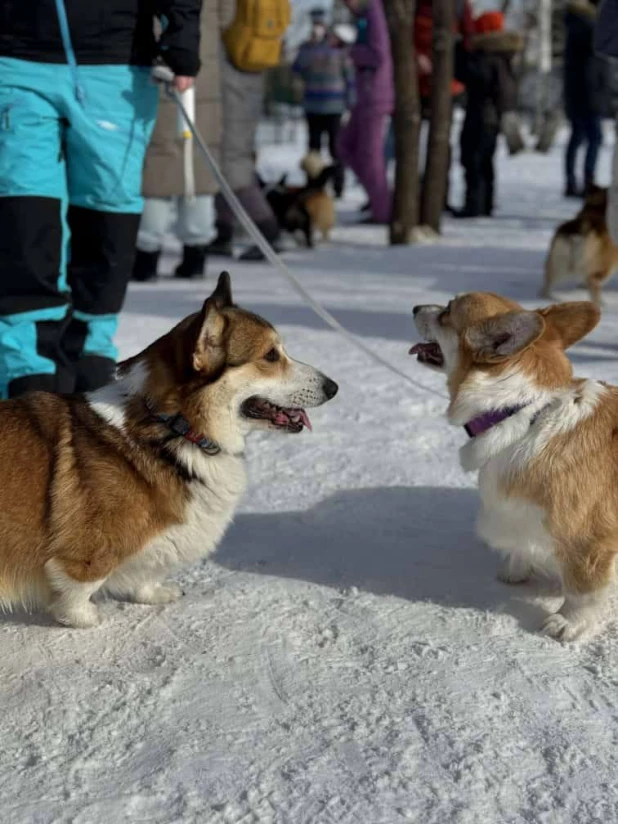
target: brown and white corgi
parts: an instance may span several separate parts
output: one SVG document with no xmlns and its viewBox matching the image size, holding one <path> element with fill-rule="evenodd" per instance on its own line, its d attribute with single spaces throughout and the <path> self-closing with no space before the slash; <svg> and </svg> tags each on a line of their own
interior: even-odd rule
<svg viewBox="0 0 618 824">
<path fill-rule="evenodd" d="M 604 616 L 608 588 L 614 577 L 614 561 L 618 548 L 618 388 L 595 380 L 574 378 L 565 350 L 592 330 L 599 320 L 599 309 L 589 302 L 567 303 L 529 312 L 513 301 L 490 293 L 470 293 L 455 298 L 446 306 L 418 306 L 414 308 L 415 324 L 424 341 L 410 349 L 420 362 L 446 373 L 450 399 L 448 418 L 452 424 L 464 426 L 470 438 L 459 454 L 463 468 L 478 473 L 482 505 L 477 526 L 480 537 L 506 557 L 499 576 L 502 581 L 514 584 L 526 581 L 535 569 L 557 575 L 563 583 L 564 602 L 557 612 L 548 616 L 541 627 L 543 633 L 568 642 L 594 630 Z"/>
<path fill-rule="evenodd" d="M 606 188 L 591 186 L 587 194 L 582 208 L 575 218 L 561 224 L 554 235 L 545 264 L 544 283 L 541 292 L 541 296 L 548 299 L 553 299 L 552 291 L 557 283 L 571 279 L 581 279 L 587 285 L 591 298 L 597 305 L 601 305 L 601 287 L 614 273 L 618 268 L 618 247 L 613 243 L 609 233 L 606 218 L 608 194 Z"/>
<path fill-rule="evenodd" d="M 336 395 L 338 385 L 314 368 L 289 358 L 275 329 L 263 319 L 233 305 L 229 277 L 225 272 L 201 311 L 189 317 L 141 353 L 120 364 L 116 381 L 92 395 L 68 397 L 39 393 L 0 403 L 0 603 L 4 606 L 46 607 L 58 623 L 85 628 L 98 623 L 98 610 L 90 597 L 99 590 L 145 605 L 172 602 L 182 594 L 178 586 L 163 582 L 170 572 L 214 551 L 228 526 L 245 487 L 244 449 L 246 436 L 257 428 L 297 433 L 310 425 L 304 407 L 317 407 Z"/>
</svg>

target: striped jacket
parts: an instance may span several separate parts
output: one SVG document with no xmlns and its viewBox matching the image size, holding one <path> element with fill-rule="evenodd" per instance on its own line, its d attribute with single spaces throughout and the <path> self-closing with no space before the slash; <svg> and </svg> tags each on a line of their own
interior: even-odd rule
<svg viewBox="0 0 618 824">
<path fill-rule="evenodd" d="M 306 114 L 341 114 L 354 104 L 354 83 L 353 68 L 345 49 L 331 45 L 327 40 L 318 42 L 308 41 L 302 45 L 292 70 L 302 78 L 304 85 L 304 95 L 303 106 Z"/>
</svg>

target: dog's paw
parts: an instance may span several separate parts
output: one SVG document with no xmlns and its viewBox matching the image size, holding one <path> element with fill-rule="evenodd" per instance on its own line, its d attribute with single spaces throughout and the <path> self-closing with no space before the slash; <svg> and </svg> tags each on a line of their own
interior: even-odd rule
<svg viewBox="0 0 618 824">
<path fill-rule="evenodd" d="M 589 624 L 584 621 L 576 622 L 568 619 L 562 614 L 558 612 L 547 617 L 543 623 L 540 630 L 541 634 L 548 636 L 562 642 L 571 642 L 577 640 L 590 629 Z"/>
<path fill-rule="evenodd" d="M 50 613 L 57 622 L 65 626 L 77 628 L 91 628 L 97 626 L 100 622 L 100 616 L 98 608 L 92 603 L 88 602 L 78 607 L 67 608 L 64 604 L 51 604 L 50 609 Z"/>
<path fill-rule="evenodd" d="M 148 584 L 140 587 L 131 594 L 131 600 L 135 603 L 149 605 L 153 605 L 168 604 L 180 599 L 184 594 L 183 590 L 177 585 L 173 584 L 159 585 L 161 584 Z"/>
<path fill-rule="evenodd" d="M 500 582 L 510 585 L 516 585 L 525 583 L 529 581 L 532 575 L 532 567 L 526 562 L 510 557 L 505 560 L 498 571 L 497 577 Z"/>
</svg>

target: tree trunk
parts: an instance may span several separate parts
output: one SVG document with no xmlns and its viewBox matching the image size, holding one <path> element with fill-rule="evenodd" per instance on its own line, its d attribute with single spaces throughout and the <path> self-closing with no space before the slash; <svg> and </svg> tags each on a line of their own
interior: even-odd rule
<svg viewBox="0 0 618 824">
<path fill-rule="evenodd" d="M 395 101 L 394 120 L 395 154 L 395 184 L 390 232 L 390 243 L 394 245 L 410 243 L 412 231 L 418 224 L 419 214 L 419 137 L 421 120 L 416 59 L 413 43 L 413 29 L 415 0 L 383 0 L 389 28 L 394 69 Z"/>
<path fill-rule="evenodd" d="M 446 203 L 447 183 L 450 158 L 450 140 L 452 105 L 451 85 L 453 77 L 454 49 L 453 32 L 455 19 L 454 8 L 454 0 L 433 0 L 433 29 L 431 90 L 430 105 L 430 119 L 425 172 L 423 179 L 421 211 L 421 223 L 431 227 L 436 233 L 440 232 L 441 219 Z"/>
</svg>

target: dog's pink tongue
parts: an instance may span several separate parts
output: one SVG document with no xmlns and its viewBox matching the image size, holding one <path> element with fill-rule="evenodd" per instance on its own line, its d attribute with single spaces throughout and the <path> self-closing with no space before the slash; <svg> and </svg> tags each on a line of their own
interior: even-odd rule
<svg viewBox="0 0 618 824">
<path fill-rule="evenodd" d="M 299 409 L 299 415 L 301 420 L 306 428 L 310 431 L 312 431 L 312 426 L 307 414 L 305 410 L 301 409 L 300 411 Z"/>
<path fill-rule="evenodd" d="M 420 352 L 422 351 L 423 345 L 422 343 L 418 343 L 411 347 L 409 351 L 409 355 L 416 355 Z"/>
</svg>

